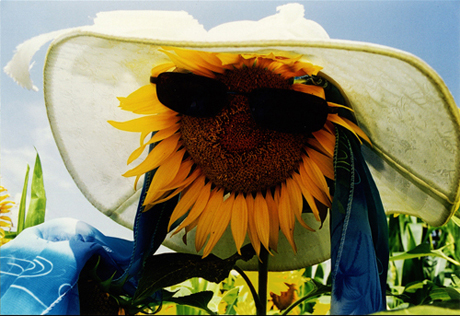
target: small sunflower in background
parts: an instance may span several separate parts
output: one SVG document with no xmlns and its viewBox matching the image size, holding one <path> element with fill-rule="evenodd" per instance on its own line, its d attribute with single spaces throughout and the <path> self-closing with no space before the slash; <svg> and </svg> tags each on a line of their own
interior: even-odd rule
<svg viewBox="0 0 460 316">
<path fill-rule="evenodd" d="M 8 215 L 7 217 L 6 214 L 10 213 L 11 209 L 14 205 L 15 203 L 9 200 L 6 199 L 10 197 L 10 195 L 6 193 L 7 189 L 6 189 L 2 186 L 0 186 L 0 245 L 2 245 L 10 241 L 4 238 L 6 234 L 4 228 L 8 228 L 9 229 L 11 228 L 13 224 L 11 219 Z"/>
<path fill-rule="evenodd" d="M 196 227 L 195 247 L 197 251 L 203 249 L 203 257 L 209 255 L 229 224 L 238 253 L 247 234 L 258 255 L 262 246 L 269 251 L 277 251 L 279 229 L 283 232 L 295 252 L 297 250 L 293 235 L 296 219 L 305 229 L 312 230 L 300 217 L 304 209 L 310 209 L 317 221 L 322 223 L 332 200 L 327 181 L 334 180 L 333 159 L 335 144 L 335 124 L 345 127 L 358 138 L 371 143 L 362 130 L 351 121 L 338 115 L 338 108 L 350 109 L 342 105 L 326 101 L 324 89 L 320 86 L 297 83 L 296 78 L 315 77 L 322 68 L 306 61 L 301 55 L 292 56 L 284 53 L 247 54 L 216 53 L 164 47 L 163 51 L 171 61 L 154 67 L 151 72 L 151 83 L 140 88 L 125 98 L 119 98 L 121 109 L 144 116 L 125 122 L 108 121 L 119 130 L 141 133 L 140 147 L 131 154 L 127 163 L 135 161 L 149 145 L 154 144 L 147 157 L 137 166 L 123 175 L 128 177 L 135 176 L 137 180 L 150 170 L 156 170 L 144 201 L 146 210 L 179 194 L 181 197 L 171 216 L 169 229 L 176 223 L 176 233 L 183 229 L 187 232 Z"/>
</svg>

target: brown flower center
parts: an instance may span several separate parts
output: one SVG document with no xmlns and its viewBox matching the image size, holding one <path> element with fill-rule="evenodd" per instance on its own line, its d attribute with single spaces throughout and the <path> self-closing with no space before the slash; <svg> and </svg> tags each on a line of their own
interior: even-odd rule
<svg viewBox="0 0 460 316">
<path fill-rule="evenodd" d="M 306 140 L 308 136 L 279 132 L 259 127 L 251 116 L 247 98 L 241 95 L 229 95 L 230 103 L 216 117 L 208 118 L 198 118 L 187 116 L 182 116 L 181 127 L 182 138 L 188 153 L 212 183 L 229 191 L 249 193 L 266 189 L 276 185 L 285 180 L 298 167 Z M 236 69 L 217 76 L 217 79 L 223 82 L 233 91 L 248 92 L 260 87 L 290 89 L 288 81 L 278 75 L 260 68 L 246 68 Z"/>
</svg>

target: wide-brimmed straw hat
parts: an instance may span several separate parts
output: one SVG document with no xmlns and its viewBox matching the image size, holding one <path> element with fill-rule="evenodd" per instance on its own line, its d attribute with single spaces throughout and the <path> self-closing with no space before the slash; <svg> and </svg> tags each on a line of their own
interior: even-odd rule
<svg viewBox="0 0 460 316">
<path fill-rule="evenodd" d="M 131 152 L 139 146 L 139 135 L 118 130 L 108 124 L 107 120 L 124 121 L 138 116 L 119 110 L 117 97 L 127 95 L 149 82 L 150 70 L 156 65 L 170 60 L 160 49 L 165 46 L 213 52 L 262 53 L 282 51 L 297 54 L 322 67 L 321 73 L 339 86 L 354 111 L 358 124 L 372 141 L 372 147 L 365 145 L 362 150 L 381 195 L 386 212 L 414 215 L 434 226 L 445 224 L 460 205 L 460 122 L 459 111 L 450 92 L 443 81 L 431 67 L 414 55 L 393 48 L 361 42 L 330 39 L 324 29 L 315 22 L 305 19 L 303 7 L 297 3 L 278 7 L 278 13 L 258 21 L 241 21 L 223 24 L 208 31 L 186 12 L 150 11 L 119 11 L 98 13 L 93 25 L 59 31 L 39 36 L 18 47 L 18 53 L 6 68 L 7 72 L 21 84 L 29 88 L 33 87 L 28 76 L 29 61 L 38 48 L 51 39 L 44 70 L 44 93 L 50 123 L 58 147 L 68 170 L 82 192 L 97 209 L 122 225 L 132 228 L 142 186 L 133 187 L 133 179 L 121 176 L 128 168 L 126 162 Z M 270 259 L 270 269 L 277 270 L 298 268 L 317 263 L 330 258 L 329 226 L 326 222 L 321 229 L 314 233 L 297 226 L 294 235 L 299 250 L 295 256 L 284 236 L 280 236 L 279 254 Z M 228 230 L 213 252 L 224 257 L 236 252 Z M 171 238 L 167 237 L 165 245 L 177 251 L 194 252 L 193 241 L 186 246 L 179 234 Z M 303 214 L 306 221 L 315 222 L 312 214 Z M 244 267 L 255 268 L 256 258 Z"/>
</svg>

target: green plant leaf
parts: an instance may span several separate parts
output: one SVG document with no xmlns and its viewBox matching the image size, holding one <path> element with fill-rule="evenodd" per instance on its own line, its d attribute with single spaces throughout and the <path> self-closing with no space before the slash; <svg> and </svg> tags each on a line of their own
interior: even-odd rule
<svg viewBox="0 0 460 316">
<path fill-rule="evenodd" d="M 236 311 L 234 310 L 234 306 L 237 304 L 238 300 L 239 290 L 238 286 L 227 291 L 226 292 L 224 296 L 222 298 L 223 301 L 227 303 L 226 311 L 225 314 L 228 315 L 235 315 Z"/>
<path fill-rule="evenodd" d="M 241 248 L 242 255 L 236 254 L 226 259 L 221 259 L 211 254 L 207 258 L 202 258 L 198 255 L 175 253 L 166 253 L 152 256 L 147 259 L 134 297 L 135 303 L 141 302 L 162 288 L 168 287 L 177 284 L 194 277 L 200 277 L 208 281 L 218 283 L 226 279 L 233 268 L 237 260 L 241 259 L 246 261 L 252 258 L 255 253 L 251 245 Z"/>
<path fill-rule="evenodd" d="M 37 154 L 32 178 L 31 189 L 31 199 L 27 213 L 25 224 L 25 228 L 34 226 L 43 223 L 45 218 L 46 200 L 46 196 L 44 187 L 42 167 L 39 155 Z"/>
<path fill-rule="evenodd" d="M 455 214 L 453 215 L 455 216 L 452 216 L 451 220 L 458 226 L 460 227 L 460 209 L 458 210 L 457 210 Z"/>
<path fill-rule="evenodd" d="M 454 289 L 453 288 L 445 287 L 437 287 L 433 289 L 432 289 L 429 294 L 430 298 L 434 301 L 460 300 L 460 293 Z"/>
<path fill-rule="evenodd" d="M 22 192 L 21 197 L 18 213 L 18 223 L 17 232 L 18 234 L 24 230 L 25 226 L 26 202 L 28 187 L 29 175 L 30 167 L 27 163 L 27 168 Z"/>
<path fill-rule="evenodd" d="M 417 246 L 413 249 L 402 254 L 390 257 L 390 261 L 400 260 L 404 260 L 416 258 L 419 258 L 427 256 L 436 256 L 445 259 L 454 264 L 458 266 L 460 266 L 460 262 L 458 262 L 451 258 L 447 256 L 442 252 L 442 248 L 438 249 L 434 250 L 430 249 L 430 245 L 426 243 L 424 243 Z M 449 245 L 445 245 L 444 248 Z"/>
<path fill-rule="evenodd" d="M 186 296 L 176 297 L 168 297 L 167 301 L 182 305 L 185 305 L 199 308 L 205 310 L 209 312 L 210 311 L 208 307 L 208 305 L 212 298 L 214 293 L 211 291 L 202 291 L 200 292 L 194 293 Z M 166 301 L 165 297 L 163 301 Z"/>
</svg>

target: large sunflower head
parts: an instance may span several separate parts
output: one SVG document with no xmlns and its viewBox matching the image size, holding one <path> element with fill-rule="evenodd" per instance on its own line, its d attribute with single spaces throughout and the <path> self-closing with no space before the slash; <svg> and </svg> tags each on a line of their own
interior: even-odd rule
<svg viewBox="0 0 460 316">
<path fill-rule="evenodd" d="M 215 53 L 166 47 L 163 51 L 171 61 L 154 67 L 150 73 L 154 79 L 164 72 L 188 73 L 194 76 L 206 77 L 224 84 L 227 91 L 225 105 L 215 104 L 217 114 L 204 117 L 179 113 L 165 106 L 158 98 L 156 84 L 152 83 L 142 87 L 125 98 L 119 98 L 121 108 L 143 116 L 123 123 L 110 121 L 113 126 L 122 130 L 141 133 L 140 146 L 128 159 L 128 164 L 138 158 L 148 145 L 156 144 L 145 159 L 137 166 L 123 175 L 138 178 L 155 169 L 155 174 L 147 192 L 144 204 L 146 210 L 181 193 L 180 199 L 170 218 L 169 228 L 175 227 L 175 233 L 184 229 L 187 233 L 196 227 L 195 243 L 196 251 L 203 250 L 203 256 L 209 255 L 229 225 L 231 230 L 237 251 L 239 252 L 247 234 L 257 254 L 263 246 L 271 252 L 277 251 L 279 231 L 283 232 L 295 253 L 294 227 L 296 220 L 306 229 L 314 231 L 301 217 L 303 211 L 311 211 L 319 223 L 324 220 L 332 199 L 328 185 L 334 180 L 333 161 L 335 142 L 335 124 L 342 125 L 357 136 L 369 141 L 359 127 L 349 120 L 337 114 L 337 109 L 343 105 L 327 102 L 327 111 L 322 122 L 312 131 L 295 130 L 286 132 L 283 127 L 292 123 L 280 122 L 277 127 L 276 120 L 284 120 L 283 111 L 289 111 L 292 100 L 278 99 L 277 109 L 271 109 L 262 122 L 268 122 L 268 128 L 255 118 L 253 105 L 250 101 L 256 91 L 260 94 L 275 93 L 269 98 L 276 98 L 287 90 L 296 91 L 293 95 L 308 94 L 325 101 L 325 92 L 323 86 L 298 83 L 294 78 L 315 78 L 322 68 L 307 61 L 300 55 L 290 57 L 287 53 L 247 54 Z M 319 124 L 313 112 L 303 113 L 299 120 Z M 177 91 L 170 87 L 176 93 L 194 93 L 177 86 Z M 295 114 L 292 125 L 300 124 Z M 256 100 L 257 106 L 262 107 L 260 100 Z"/>
</svg>

